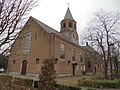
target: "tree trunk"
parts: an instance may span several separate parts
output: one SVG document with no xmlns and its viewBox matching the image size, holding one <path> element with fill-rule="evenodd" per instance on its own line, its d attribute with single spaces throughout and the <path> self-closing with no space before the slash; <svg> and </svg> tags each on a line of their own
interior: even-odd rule
<svg viewBox="0 0 120 90">
<path fill-rule="evenodd" d="M 104 69 L 105 69 L 104 73 L 105 75 L 105 79 L 108 79 L 108 75 L 107 70 L 108 72 L 107 68 L 108 70 L 108 63 L 109 62 L 105 61 L 105 65 Z"/>
</svg>

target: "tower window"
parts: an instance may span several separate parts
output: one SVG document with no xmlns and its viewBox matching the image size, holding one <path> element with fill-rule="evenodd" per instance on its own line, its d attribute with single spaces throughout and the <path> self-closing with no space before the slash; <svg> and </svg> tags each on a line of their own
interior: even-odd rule
<svg viewBox="0 0 120 90">
<path fill-rule="evenodd" d="M 15 64 L 15 62 L 17 61 L 13 60 L 13 64 Z"/>
<path fill-rule="evenodd" d="M 63 28 L 66 28 L 66 23 L 63 23 Z"/>
<path fill-rule="evenodd" d="M 76 29 L 76 24 L 74 24 L 74 28 Z"/>
<path fill-rule="evenodd" d="M 70 21 L 69 25 L 70 29 L 72 27 L 72 23 Z"/>
<path fill-rule="evenodd" d="M 36 58 L 36 64 L 39 64 L 39 58 Z"/>
</svg>

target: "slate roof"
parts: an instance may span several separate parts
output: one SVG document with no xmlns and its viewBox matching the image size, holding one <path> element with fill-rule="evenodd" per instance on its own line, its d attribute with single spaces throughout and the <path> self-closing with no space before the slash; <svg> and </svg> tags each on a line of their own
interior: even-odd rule
<svg viewBox="0 0 120 90">
<path fill-rule="evenodd" d="M 68 8 L 64 18 L 65 19 L 73 20 L 73 18 L 71 13 L 69 7 Z"/>
<path fill-rule="evenodd" d="M 80 46 L 80 45 L 75 43 L 71 41 L 63 34 L 54 29 L 40 21 L 31 16 L 30 18 L 31 18 L 37 23 L 45 30 L 46 30 L 46 32 L 50 33 L 54 33 L 59 36 L 72 43 L 73 43 L 82 49 L 87 51 L 90 52 L 97 52 L 98 53 L 96 50 L 88 45 L 89 46 Z"/>
<path fill-rule="evenodd" d="M 80 45 L 75 43 L 71 41 L 63 34 L 54 29 L 40 21 L 31 16 L 30 18 L 31 18 L 37 23 L 45 30 L 46 30 L 46 32 L 50 33 L 54 33 L 59 36 L 63 38 L 72 43 L 73 43 L 78 46 L 82 49 L 86 50 L 90 52 L 94 52 L 95 51 L 92 47 L 88 46 L 80 46 Z"/>
<path fill-rule="evenodd" d="M 67 40 L 71 42 L 65 35 L 52 28 L 40 21 L 31 16 L 30 18 L 34 19 L 41 27 L 49 33 L 54 33 L 61 37 L 62 37 Z"/>
<path fill-rule="evenodd" d="M 90 52 L 98 52 L 96 50 L 88 45 L 89 46 L 82 46 L 84 49 Z"/>
</svg>

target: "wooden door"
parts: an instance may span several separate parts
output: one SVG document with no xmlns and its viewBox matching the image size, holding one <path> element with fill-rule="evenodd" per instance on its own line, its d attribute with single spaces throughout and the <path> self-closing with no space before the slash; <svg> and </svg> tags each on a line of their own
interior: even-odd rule
<svg viewBox="0 0 120 90">
<path fill-rule="evenodd" d="M 28 61 L 24 60 L 22 62 L 22 68 L 21 73 L 22 75 L 26 75 L 27 66 L 27 62 Z"/>
</svg>

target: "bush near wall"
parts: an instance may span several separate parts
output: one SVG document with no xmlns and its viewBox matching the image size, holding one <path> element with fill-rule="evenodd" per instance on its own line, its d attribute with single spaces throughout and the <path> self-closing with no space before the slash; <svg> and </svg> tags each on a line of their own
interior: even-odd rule
<svg viewBox="0 0 120 90">
<path fill-rule="evenodd" d="M 57 89 L 58 90 L 81 90 L 81 88 L 80 87 L 70 86 L 63 85 L 57 84 L 55 84 L 55 86 Z M 38 82 L 40 81 L 34 81 L 34 88 L 38 88 Z"/>
<path fill-rule="evenodd" d="M 100 87 L 105 88 L 120 88 L 120 79 L 116 80 L 78 80 L 78 86 L 85 86 L 89 87 L 102 88 Z"/>
<path fill-rule="evenodd" d="M 34 80 L 30 79 L 18 78 L 14 77 L 16 78 L 13 78 L 13 84 L 21 86 L 32 87 L 33 81 Z"/>
<path fill-rule="evenodd" d="M 69 86 L 57 84 L 55 85 L 57 89 L 58 90 L 81 90 L 81 88 L 80 87 L 70 86 Z"/>
</svg>

